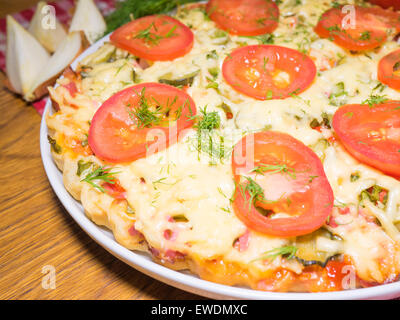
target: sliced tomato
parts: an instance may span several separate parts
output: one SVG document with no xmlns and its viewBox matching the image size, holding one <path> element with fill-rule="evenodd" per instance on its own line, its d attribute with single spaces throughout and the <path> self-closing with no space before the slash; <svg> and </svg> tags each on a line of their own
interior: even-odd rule
<svg viewBox="0 0 400 320">
<path fill-rule="evenodd" d="M 206 9 L 209 16 L 216 24 L 220 28 L 227 31 L 232 34 L 243 36 L 254 36 L 272 32 L 278 27 L 279 13 L 279 8 L 273 1 L 269 0 L 210 0 L 207 4 Z"/>
<path fill-rule="evenodd" d="M 381 6 L 383 8 L 392 8 L 395 10 L 400 10 L 400 1 L 396 0 L 369 0 L 370 3 Z"/>
<path fill-rule="evenodd" d="M 332 122 L 333 127 L 338 137 L 346 149 L 357 159 L 362 162 L 378 169 L 388 174 L 396 177 L 400 177 L 400 101 L 393 101 L 377 105 L 371 107 L 367 105 L 345 105 L 338 109 L 334 115 Z"/>
<path fill-rule="evenodd" d="M 165 84 L 151 83 L 143 83 L 125 89 L 115 94 L 102 104 L 93 117 L 89 131 L 88 142 L 95 155 L 104 160 L 115 163 L 133 161 L 152 153 L 160 151 L 176 141 L 180 131 L 193 125 L 192 115 L 196 114 L 195 103 L 189 95 L 180 89 Z"/>
<path fill-rule="evenodd" d="M 233 204 L 234 210 L 239 219 L 251 229 L 265 234 L 282 237 L 290 237 L 307 234 L 317 229 L 323 225 L 333 209 L 333 193 L 324 171 L 321 161 L 315 153 L 301 142 L 287 134 L 278 132 L 266 131 L 247 136 L 237 143 L 233 152 L 232 165 L 236 188 Z M 261 190 L 260 196 L 254 196 L 257 184 L 259 192 Z M 286 216 L 280 216 L 283 212 Z"/>
<path fill-rule="evenodd" d="M 330 39 L 340 46 L 353 51 L 361 51 L 373 49 L 383 44 L 387 38 L 387 30 L 392 27 L 400 31 L 400 14 L 377 7 L 368 8 L 366 7 L 355 6 L 354 16 L 350 11 L 342 11 L 343 7 L 328 9 L 321 17 L 315 29 L 316 33 L 321 37 Z M 352 18 L 354 19 L 354 24 L 350 23 Z"/>
<path fill-rule="evenodd" d="M 130 22 L 122 26 L 113 32 L 110 37 L 110 41 L 116 46 L 128 51 L 138 57 L 152 61 L 162 61 L 171 60 L 183 56 L 190 51 L 193 45 L 194 35 L 190 29 L 179 21 L 167 15 L 153 15 L 143 17 Z"/>
<path fill-rule="evenodd" d="M 379 61 L 378 70 L 378 77 L 379 81 L 383 83 L 396 90 L 400 90 L 400 50 L 397 50 L 385 56 Z"/>
<path fill-rule="evenodd" d="M 276 99 L 283 99 L 302 92 L 310 86 L 316 75 L 316 68 L 314 63 L 309 57 L 298 51 L 284 47 L 272 45 L 253 45 L 239 48 L 234 50 L 224 61 L 222 68 L 224 79 L 236 90 L 246 95 L 259 100 Z"/>
</svg>

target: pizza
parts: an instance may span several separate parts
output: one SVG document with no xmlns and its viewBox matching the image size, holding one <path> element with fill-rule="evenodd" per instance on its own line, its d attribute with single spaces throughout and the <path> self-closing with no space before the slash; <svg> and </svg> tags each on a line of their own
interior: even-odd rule
<svg viewBox="0 0 400 320">
<path fill-rule="evenodd" d="M 335 291 L 379 285 L 399 280 L 400 268 L 400 53 L 397 36 L 400 31 L 400 13 L 365 1 L 269 0 L 212 0 L 180 7 L 173 15 L 150 15 L 131 21 L 113 32 L 95 52 L 84 57 L 75 69 L 68 68 L 56 86 L 49 89 L 54 113 L 47 115 L 48 137 L 54 161 L 62 172 L 65 187 L 72 196 L 81 202 L 88 217 L 96 224 L 110 229 L 119 243 L 129 249 L 148 252 L 155 261 L 175 270 L 188 270 L 203 279 L 228 285 L 249 287 L 257 290 L 287 292 L 312 292 Z"/>
</svg>

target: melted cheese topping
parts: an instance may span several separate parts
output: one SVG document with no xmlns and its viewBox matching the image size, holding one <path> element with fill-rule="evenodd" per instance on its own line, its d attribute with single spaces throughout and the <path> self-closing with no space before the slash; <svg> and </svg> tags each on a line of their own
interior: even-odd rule
<svg viewBox="0 0 400 320">
<path fill-rule="evenodd" d="M 333 189 L 337 206 L 350 207 L 350 214 L 342 215 L 336 207 L 332 217 L 338 226 L 325 225 L 332 234 L 340 237 L 340 242 L 319 238 L 320 247 L 328 252 L 343 253 L 350 257 L 360 278 L 366 281 L 381 283 L 394 280 L 400 271 L 399 234 L 400 212 L 400 182 L 355 160 L 337 143 L 328 143 L 333 131 L 326 129 L 318 131 L 310 127 L 310 121 L 332 115 L 341 104 L 360 103 L 373 94 L 385 95 L 389 99 L 400 100 L 400 93 L 378 84 L 377 78 L 377 65 L 380 58 L 399 47 L 396 42 L 388 42 L 379 49 L 369 53 L 353 55 L 326 39 L 321 39 L 312 31 L 320 15 L 330 7 L 330 1 L 302 0 L 302 6 L 288 0 L 280 5 L 281 15 L 279 26 L 274 33 L 275 44 L 292 48 L 309 54 L 317 64 L 318 75 L 310 88 L 298 96 L 281 100 L 259 101 L 235 92 L 224 80 L 220 71 L 214 80 L 219 90 L 207 86 L 210 82 L 210 68 L 220 68 L 225 58 L 235 47 L 259 43 L 259 37 L 217 36 L 215 24 L 207 18 L 201 10 L 178 10 L 177 17 L 191 28 L 195 36 L 194 48 L 186 55 L 173 61 L 155 62 L 148 68 L 142 70 L 131 55 L 108 44 L 83 60 L 80 65 L 85 67 L 85 77 L 77 84 L 80 93 L 73 97 L 63 86 L 68 80 L 59 80 L 61 86 L 51 90 L 52 99 L 60 105 L 60 111 L 48 117 L 47 123 L 52 134 L 63 149 L 62 154 L 53 154 L 64 174 L 64 183 L 68 191 L 77 199 L 81 200 L 87 214 L 94 222 L 111 228 L 119 242 L 131 249 L 145 250 L 147 243 L 152 253 L 164 263 L 176 269 L 189 268 L 203 276 L 208 272 L 199 269 L 199 265 L 190 265 L 193 261 L 203 264 L 219 259 L 239 270 L 229 283 L 239 283 L 253 286 L 273 271 L 283 267 L 300 275 L 304 267 L 297 261 L 279 257 L 273 260 L 258 259 L 266 252 L 290 244 L 293 239 L 282 239 L 249 231 L 233 212 L 230 199 L 235 188 L 232 175 L 230 154 L 221 159 L 212 158 L 205 153 L 198 153 L 195 147 L 196 133 L 193 129 L 176 144 L 168 149 L 126 165 L 117 165 L 116 176 L 127 192 L 127 202 L 120 203 L 83 181 L 76 173 L 78 160 L 102 162 L 93 156 L 77 155 L 64 141 L 71 137 L 83 142 L 88 131 L 90 121 L 98 107 L 115 92 L 139 82 L 156 82 L 165 75 L 178 79 L 194 72 L 199 72 L 188 91 L 199 109 L 207 106 L 207 112 L 217 111 L 221 118 L 220 135 L 225 137 L 227 151 L 247 132 L 269 129 L 288 133 L 314 149 L 323 162 L 326 174 Z M 386 205 L 364 201 L 360 210 L 360 194 L 375 184 L 389 191 Z M 245 249 L 239 250 L 233 243 L 247 232 L 248 237 Z M 223 102 L 231 108 L 234 119 L 228 119 L 220 106 Z M 185 257 L 185 262 L 174 260 L 170 252 L 181 252 Z M 188 221 L 174 222 L 173 216 L 184 216 Z M 211 279 L 228 283 L 223 274 Z M 334 98 L 330 95 L 340 89 L 345 93 Z M 351 177 L 355 172 L 360 177 L 354 181 Z M 135 213 L 127 214 L 128 205 Z M 374 216 L 380 223 L 370 222 Z"/>
</svg>

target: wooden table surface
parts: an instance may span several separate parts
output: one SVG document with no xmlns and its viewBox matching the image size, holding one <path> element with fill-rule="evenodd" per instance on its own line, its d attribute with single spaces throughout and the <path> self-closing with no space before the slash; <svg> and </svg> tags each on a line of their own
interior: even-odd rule
<svg viewBox="0 0 400 320">
<path fill-rule="evenodd" d="M 34 108 L 2 87 L 4 76 L 0 71 L 0 255 L 0 299 L 195 299 L 199 297 L 169 286 L 144 275 L 115 258 L 95 242 L 76 224 L 63 207 L 50 186 L 44 171 L 39 150 L 39 132 L 41 117 Z M 0 17 L 28 8 L 35 4 L 37 0 L 0 0 Z M 42 271 L 47 266 L 55 267 L 56 289 L 44 289 L 41 282 L 45 276 Z"/>
</svg>

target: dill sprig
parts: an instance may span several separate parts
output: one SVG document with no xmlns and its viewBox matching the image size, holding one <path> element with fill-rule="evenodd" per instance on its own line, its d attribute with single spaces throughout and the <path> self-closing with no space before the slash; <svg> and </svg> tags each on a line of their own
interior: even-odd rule
<svg viewBox="0 0 400 320">
<path fill-rule="evenodd" d="M 147 28 L 146 28 L 138 32 L 133 38 L 136 39 L 143 39 L 144 41 L 153 45 L 157 45 L 162 37 L 162 36 L 159 35 L 155 33 L 152 33 L 151 31 L 152 27 L 156 32 L 158 31 L 153 21 Z"/>
<path fill-rule="evenodd" d="M 84 179 L 80 180 L 88 183 L 98 190 L 103 193 L 105 193 L 105 191 L 103 187 L 96 182 L 97 181 L 102 181 L 106 183 L 115 184 L 116 180 L 116 179 L 114 175 L 120 172 L 110 172 L 111 168 L 105 166 L 101 166 L 96 168 L 92 171 L 87 174 Z"/>
<path fill-rule="evenodd" d="M 261 164 L 259 165 L 254 168 L 249 172 L 255 172 L 262 175 L 266 172 L 268 172 L 272 174 L 277 173 L 287 174 L 289 176 L 293 179 L 296 179 L 296 170 L 293 168 L 289 167 L 285 164 L 273 165 Z"/>
<path fill-rule="evenodd" d="M 348 95 L 348 93 L 345 89 L 345 85 L 344 82 L 340 82 L 336 83 L 333 91 L 329 96 L 329 104 L 333 106 L 339 106 L 345 104 L 345 99 Z"/>
<path fill-rule="evenodd" d="M 242 184 L 239 185 L 239 189 L 242 194 L 243 198 L 246 199 L 246 197 L 245 193 L 248 192 L 250 196 L 250 198 L 249 205 L 253 204 L 257 201 L 264 201 L 265 197 L 264 196 L 264 191 L 259 184 L 249 177 L 243 177 L 249 182 L 244 185 Z"/>
<path fill-rule="evenodd" d="M 175 118 L 170 113 L 172 107 L 176 104 L 179 96 L 175 95 L 174 99 L 167 98 L 167 101 L 162 105 L 154 96 L 146 97 L 145 92 L 145 86 L 140 93 L 136 91 L 135 92 L 139 99 L 137 106 L 132 106 L 128 103 L 125 108 L 129 116 L 139 129 L 151 127 L 159 125 L 164 121 L 173 121 L 177 120 L 181 117 L 183 109 L 187 106 L 191 113 L 191 108 L 189 100 L 187 98 L 174 112 Z M 172 120 L 170 119 L 172 116 Z"/>
<path fill-rule="evenodd" d="M 168 110 L 162 110 L 162 107 L 158 102 L 155 108 L 151 106 L 148 100 L 145 95 L 145 89 L 144 87 L 140 93 L 135 92 L 139 98 L 139 106 L 136 108 L 131 108 L 127 104 L 126 109 L 131 119 L 137 126 L 139 128 L 151 127 L 152 126 L 157 125 L 162 121 L 163 117 Z"/>
<path fill-rule="evenodd" d="M 106 34 L 113 31 L 122 25 L 130 21 L 130 20 L 139 18 L 148 15 L 159 14 L 164 13 L 168 13 L 178 6 L 188 3 L 201 1 L 199 0 L 131 0 L 126 0 L 122 2 L 116 2 L 117 7 L 112 13 L 105 18 L 107 25 Z"/>
<path fill-rule="evenodd" d="M 204 152 L 212 158 L 216 157 L 220 160 L 225 157 L 228 153 L 225 147 L 225 137 L 214 129 L 220 129 L 221 121 L 218 111 L 211 112 L 207 112 L 207 105 L 204 109 L 200 110 L 200 115 L 196 115 L 188 118 L 191 120 L 196 120 L 197 122 L 193 127 L 197 129 L 196 140 L 196 148 L 200 156 L 200 152 Z"/>
<path fill-rule="evenodd" d="M 292 259 L 295 255 L 298 249 L 297 247 L 293 246 L 285 246 L 281 247 L 275 248 L 274 249 L 264 252 L 262 256 L 252 261 L 264 260 L 268 260 L 272 261 L 275 259 L 279 256 L 285 257 L 287 259 Z"/>
<path fill-rule="evenodd" d="M 238 188 L 242 195 L 243 199 L 247 200 L 246 193 L 246 192 L 250 195 L 249 204 L 249 212 L 251 208 L 251 205 L 255 205 L 256 201 L 265 203 L 270 202 L 266 200 L 264 195 L 264 191 L 258 183 L 252 179 L 253 178 L 243 176 L 247 181 L 247 183 L 245 183 L 239 184 Z"/>
<path fill-rule="evenodd" d="M 136 39 L 142 39 L 147 43 L 153 45 L 158 45 L 160 40 L 163 39 L 169 38 L 176 35 L 173 33 L 177 27 L 175 24 L 165 35 L 160 35 L 156 33 L 152 33 L 151 30 L 153 28 L 155 32 L 159 32 L 158 31 L 153 21 L 147 28 L 146 28 L 138 32 L 133 38 Z"/>
<path fill-rule="evenodd" d="M 246 36 L 246 38 L 251 38 L 255 39 L 261 44 L 274 44 L 275 40 L 275 38 L 273 34 L 261 34 L 263 35 L 253 36 Z"/>
<path fill-rule="evenodd" d="M 266 204 L 276 203 L 276 202 L 280 200 L 268 200 L 265 198 L 264 191 L 260 185 L 254 180 L 250 177 L 242 176 L 243 178 L 247 180 L 247 182 L 239 184 L 240 185 L 236 186 L 244 199 L 247 200 L 246 191 L 249 195 L 251 199 L 248 199 L 249 205 L 249 212 L 252 204 L 254 207 L 256 202 L 260 202 Z"/>
<path fill-rule="evenodd" d="M 362 104 L 368 104 L 369 107 L 372 107 L 379 104 L 384 103 L 389 100 L 388 99 L 386 96 L 387 95 L 378 95 L 370 94 L 370 95 L 367 99 L 362 102 Z"/>
<path fill-rule="evenodd" d="M 207 106 L 205 106 L 204 109 L 200 110 L 201 114 L 202 115 L 197 115 L 190 117 L 190 120 L 196 120 L 201 119 L 193 126 L 199 130 L 209 130 L 218 129 L 220 126 L 221 119 L 217 111 L 211 112 L 207 112 Z"/>
</svg>

